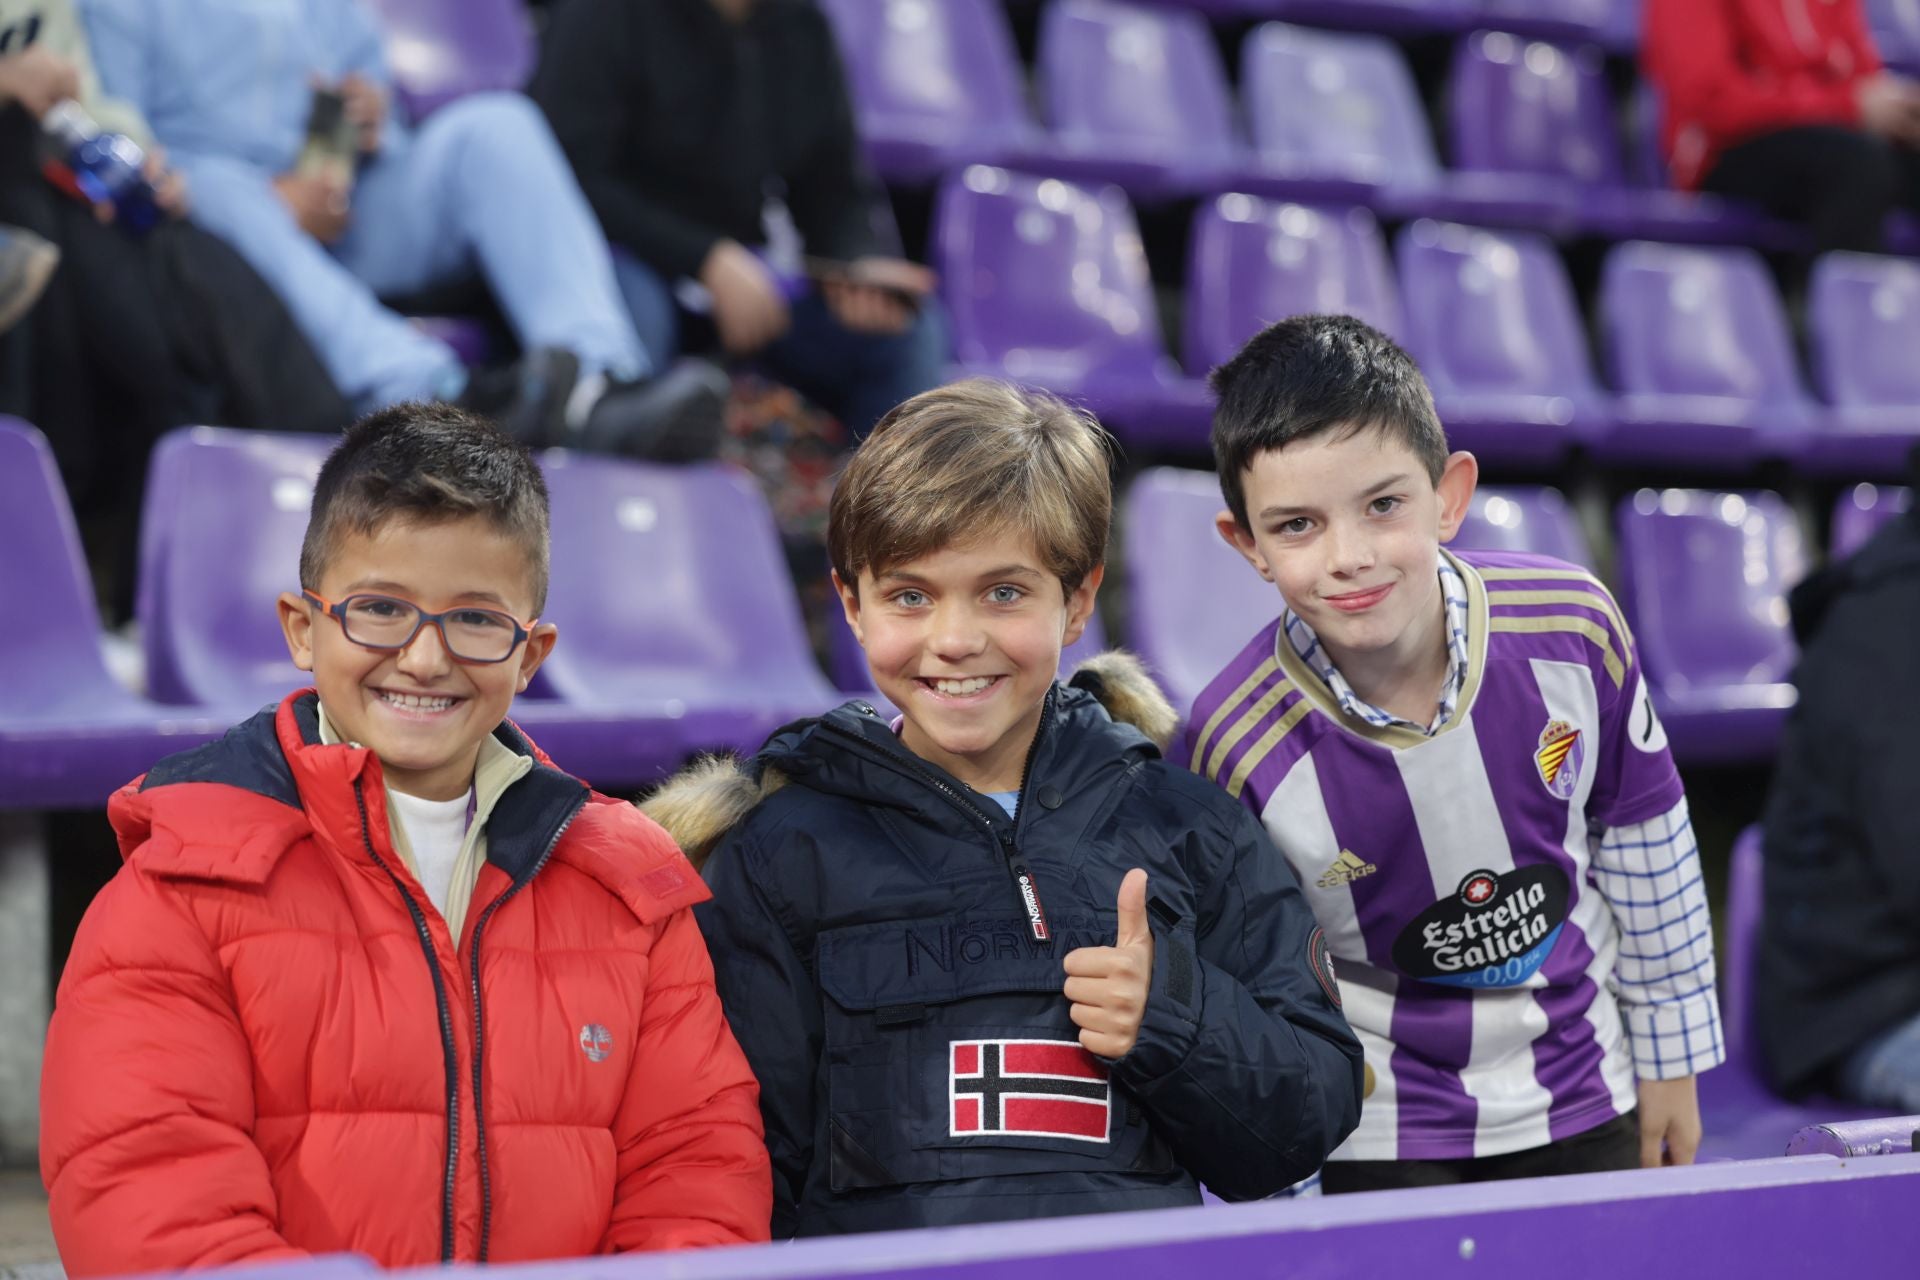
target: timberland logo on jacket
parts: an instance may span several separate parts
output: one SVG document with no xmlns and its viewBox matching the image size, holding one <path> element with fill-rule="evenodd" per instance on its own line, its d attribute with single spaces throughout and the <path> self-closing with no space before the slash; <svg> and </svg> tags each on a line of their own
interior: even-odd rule
<svg viewBox="0 0 1920 1280">
<path fill-rule="evenodd" d="M 581 1050 L 591 1062 L 598 1063 L 608 1059 L 613 1048 L 613 1037 L 605 1026 L 595 1023 L 583 1025 L 579 1034 L 579 1043 Z"/>
<path fill-rule="evenodd" d="M 954 1137 L 1004 1135 L 1060 1138 L 1105 1143 L 1110 1141 L 1111 1095 L 1107 1069 L 1076 1041 L 1010 1040 L 950 1041 L 949 1086 L 950 1135 Z"/>
</svg>

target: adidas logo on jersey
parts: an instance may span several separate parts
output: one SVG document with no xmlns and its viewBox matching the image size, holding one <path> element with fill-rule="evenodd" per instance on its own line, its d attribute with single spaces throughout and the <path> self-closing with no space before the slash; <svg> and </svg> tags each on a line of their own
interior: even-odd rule
<svg viewBox="0 0 1920 1280">
<path fill-rule="evenodd" d="M 1349 850 L 1342 849 L 1315 883 L 1322 889 L 1332 889 L 1347 885 L 1379 870 L 1376 865 L 1363 860 Z"/>
</svg>

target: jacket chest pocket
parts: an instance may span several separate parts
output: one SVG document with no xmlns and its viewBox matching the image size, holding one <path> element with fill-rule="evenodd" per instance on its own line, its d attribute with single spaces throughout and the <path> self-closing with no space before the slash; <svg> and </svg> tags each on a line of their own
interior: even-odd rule
<svg viewBox="0 0 1920 1280">
<path fill-rule="evenodd" d="M 1075 934 L 1110 937 L 1112 925 L 1087 912 L 1086 921 L 1055 920 L 1058 936 L 1052 949 L 1031 942 L 1023 918 L 971 915 L 852 927 L 821 934 L 818 958 L 820 984 L 827 995 L 826 1101 L 830 1184 L 835 1192 L 974 1177 L 1069 1171 L 1163 1171 L 1171 1166 L 1171 1153 L 1153 1136 L 1136 1104 L 1110 1079 L 1106 1065 L 1080 1047 L 1062 990 L 1061 960 Z"/>
</svg>

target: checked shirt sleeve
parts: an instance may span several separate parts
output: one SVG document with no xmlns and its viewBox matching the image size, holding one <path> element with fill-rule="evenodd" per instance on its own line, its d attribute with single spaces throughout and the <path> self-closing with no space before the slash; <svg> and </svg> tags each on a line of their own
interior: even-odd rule
<svg viewBox="0 0 1920 1280">
<path fill-rule="evenodd" d="M 1695 1075 L 1724 1061 L 1725 1049 L 1717 998 L 1711 922 L 1696 840 L 1684 797 L 1671 810 L 1646 821 L 1605 829 L 1594 856 L 1592 875 L 1597 889 L 1609 901 L 1621 935 L 1614 983 L 1640 1079 L 1663 1080 Z"/>
</svg>

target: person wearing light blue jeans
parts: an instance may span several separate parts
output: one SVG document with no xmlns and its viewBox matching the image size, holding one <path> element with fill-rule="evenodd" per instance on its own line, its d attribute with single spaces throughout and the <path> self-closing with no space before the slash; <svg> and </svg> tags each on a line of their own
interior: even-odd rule
<svg viewBox="0 0 1920 1280">
<path fill-rule="evenodd" d="M 788 303 L 789 324 L 782 334 L 754 353 L 753 359 L 775 377 L 835 412 L 854 433 L 863 433 L 890 409 L 935 384 L 944 376 L 950 342 L 945 316 L 936 297 L 926 296 L 907 325 L 896 332 L 859 332 L 840 323 L 824 293 L 808 287 Z M 620 290 L 647 350 L 666 362 L 680 351 L 682 326 L 686 319 L 676 301 L 673 287 L 661 274 L 622 247 L 615 246 L 615 268 Z"/>
<path fill-rule="evenodd" d="M 411 399 L 453 399 L 467 390 L 468 374 L 453 349 L 381 304 L 380 297 L 411 293 L 478 273 L 484 277 L 524 348 L 565 350 L 578 363 L 565 420 L 577 427 L 605 392 L 657 372 L 620 299 L 608 245 L 542 115 L 519 93 L 479 93 L 452 101 L 411 127 L 395 108 L 379 28 L 361 0 L 82 0 L 96 61 L 108 90 L 138 106 L 191 186 L 196 220 L 232 243 L 283 298 L 344 392 L 363 410 Z M 317 86 L 340 92 L 361 152 L 350 191 L 298 165 Z"/>
</svg>

